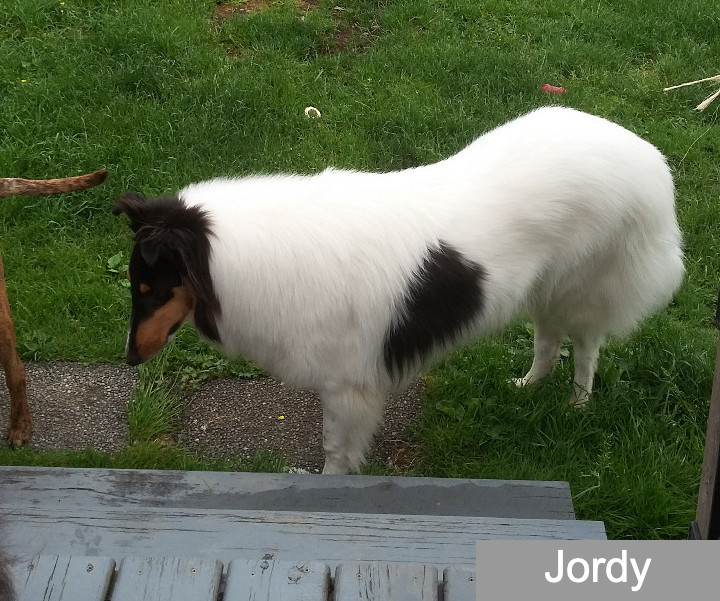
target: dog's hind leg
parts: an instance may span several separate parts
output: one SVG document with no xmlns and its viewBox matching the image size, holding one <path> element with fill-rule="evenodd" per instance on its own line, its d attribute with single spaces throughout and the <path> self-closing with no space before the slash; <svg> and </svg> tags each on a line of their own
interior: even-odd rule
<svg viewBox="0 0 720 601">
<path fill-rule="evenodd" d="M 0 256 L 0 363 L 4 370 L 5 378 L 11 401 L 9 425 L 7 432 L 7 440 L 11 445 L 19 447 L 29 440 L 32 428 L 32 419 L 27 399 L 25 367 L 16 353 L 16 340 L 5 283 L 2 261 Z"/>
<path fill-rule="evenodd" d="M 604 335 L 586 332 L 572 335 L 573 341 L 574 379 L 570 403 L 576 406 L 582 406 L 586 404 L 592 391 L 594 378 L 597 368 L 600 348 L 604 341 Z"/>
<path fill-rule="evenodd" d="M 381 393 L 369 392 L 352 387 L 345 387 L 320 392 L 323 409 L 323 444 L 325 455 L 323 474 L 346 474 L 350 472 L 356 473 L 360 471 L 382 415 L 385 398 Z"/>
<path fill-rule="evenodd" d="M 538 382 L 548 376 L 552 371 L 556 363 L 560 353 L 560 349 L 565 335 L 537 320 L 534 322 L 534 357 L 532 365 L 527 374 L 521 378 L 516 378 L 512 381 L 519 387 L 521 387 Z"/>
</svg>

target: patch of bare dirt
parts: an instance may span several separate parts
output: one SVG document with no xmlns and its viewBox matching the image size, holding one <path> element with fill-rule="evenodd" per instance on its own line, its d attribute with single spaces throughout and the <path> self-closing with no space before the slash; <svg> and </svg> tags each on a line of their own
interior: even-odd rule
<svg viewBox="0 0 720 601">
<path fill-rule="evenodd" d="M 333 21 L 338 25 L 334 35 L 334 52 L 338 53 L 351 50 L 357 53 L 361 53 L 369 49 L 379 37 L 379 25 L 373 24 L 369 28 L 361 26 L 359 22 L 353 19 L 345 19 L 344 10 L 341 6 L 336 6 L 333 10 L 332 17 Z"/>
<path fill-rule="evenodd" d="M 217 21 L 222 21 L 236 14 L 249 14 L 261 11 L 267 9 L 270 5 L 270 0 L 246 0 L 248 1 L 237 4 L 229 3 L 220 3 L 215 6 L 215 17 Z"/>
<path fill-rule="evenodd" d="M 235 14 L 250 14 L 260 12 L 270 7 L 272 3 L 271 0 L 248 0 L 236 3 L 227 3 L 221 2 L 216 4 L 215 11 L 215 18 L 219 21 L 225 20 Z M 317 7 L 319 0 L 296 0 L 295 4 L 302 10 L 306 12 L 311 10 Z"/>
<path fill-rule="evenodd" d="M 335 54 L 346 51 L 363 52 L 370 48 L 379 37 L 379 27 L 376 23 L 369 27 L 362 27 L 358 21 L 346 18 L 345 9 L 340 6 L 335 6 L 330 16 L 336 25 L 332 40 L 328 45 L 329 50 L 328 54 Z M 215 5 L 214 17 L 215 23 L 219 26 L 226 20 L 234 16 L 244 16 L 264 11 L 272 6 L 272 0 L 247 0 L 239 3 L 231 3 L 221 2 Z M 294 0 L 300 12 L 308 13 L 318 7 L 319 0 Z M 236 48 L 232 49 L 226 49 L 230 58 L 236 58 L 239 54 Z"/>
</svg>

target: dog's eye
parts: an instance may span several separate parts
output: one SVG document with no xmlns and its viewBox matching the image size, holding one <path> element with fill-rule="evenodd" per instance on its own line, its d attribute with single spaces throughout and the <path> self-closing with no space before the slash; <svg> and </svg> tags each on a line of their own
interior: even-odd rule
<svg viewBox="0 0 720 601">
<path fill-rule="evenodd" d="M 148 284 L 144 283 L 140 283 L 139 286 L 139 291 L 141 294 L 145 294 L 149 292 L 150 291 L 150 287 Z"/>
</svg>

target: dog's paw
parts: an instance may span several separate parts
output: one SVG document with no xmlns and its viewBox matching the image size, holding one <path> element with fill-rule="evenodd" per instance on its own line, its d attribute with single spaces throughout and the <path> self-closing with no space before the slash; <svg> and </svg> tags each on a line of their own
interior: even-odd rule
<svg viewBox="0 0 720 601">
<path fill-rule="evenodd" d="M 579 410 L 582 410 L 586 408 L 590 399 L 590 395 L 587 391 L 574 389 L 572 393 L 569 401 L 572 406 Z"/>
<path fill-rule="evenodd" d="M 6 439 L 9 445 L 17 448 L 21 447 L 30 440 L 32 429 L 32 421 L 29 419 L 22 419 L 15 423 L 11 423 L 9 427 L 8 427 Z"/>
<path fill-rule="evenodd" d="M 518 378 L 513 378 L 511 379 L 511 383 L 512 383 L 519 388 L 521 388 L 532 384 L 533 382 L 531 379 L 526 376 Z"/>
<path fill-rule="evenodd" d="M 285 469 L 286 473 L 293 474 L 310 474 L 311 472 L 303 468 L 295 467 L 290 467 Z"/>
</svg>

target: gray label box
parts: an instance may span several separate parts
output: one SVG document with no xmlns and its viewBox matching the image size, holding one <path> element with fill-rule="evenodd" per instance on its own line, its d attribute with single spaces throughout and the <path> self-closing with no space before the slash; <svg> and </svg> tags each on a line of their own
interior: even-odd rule
<svg viewBox="0 0 720 601">
<path fill-rule="evenodd" d="M 720 541 L 537 541 L 477 541 L 477 601 L 526 598 L 577 601 L 579 594 L 584 601 L 664 599 L 681 599 L 689 595 L 708 594 L 715 598 L 720 592 Z"/>
</svg>

